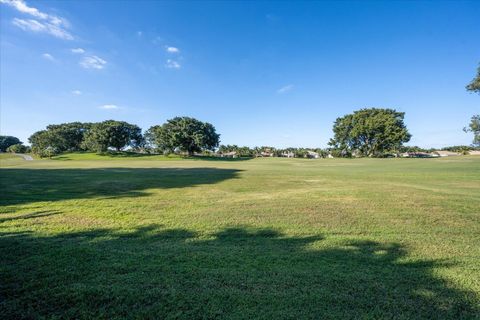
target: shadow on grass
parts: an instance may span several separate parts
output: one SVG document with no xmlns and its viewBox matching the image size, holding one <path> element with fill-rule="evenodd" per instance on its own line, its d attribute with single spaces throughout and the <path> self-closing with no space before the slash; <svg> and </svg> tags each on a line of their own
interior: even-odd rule
<svg viewBox="0 0 480 320">
<path fill-rule="evenodd" d="M 54 215 L 61 214 L 61 211 L 55 210 L 42 210 L 44 211 L 39 211 L 21 215 L 13 217 L 3 218 L 0 215 L 0 223 L 17 220 L 24 220 L 35 219 L 37 218 L 50 216 Z"/>
<path fill-rule="evenodd" d="M 119 197 L 135 197 L 147 195 L 146 189 L 154 189 L 181 188 L 207 184 L 214 184 L 229 179 L 236 178 L 240 170 L 232 169 L 205 168 L 120 168 L 66 169 L 0 169 L 0 189 L 2 193 L 0 200 L 0 205 L 11 205 L 42 201 L 56 201 L 74 199 L 80 199 L 100 197 L 114 198 Z"/>
<path fill-rule="evenodd" d="M 226 229 L 215 234 L 199 236 L 194 232 L 183 229 L 166 230 L 156 224 L 130 231 L 100 230 L 39 237 L 26 233 L 0 233 L 0 253 L 2 257 L 0 295 L 0 315 L 5 319 L 30 318 L 83 318 L 214 319 L 401 319 L 468 319 L 477 317 L 478 302 L 474 293 L 457 290 L 433 275 L 433 268 L 441 268 L 443 264 L 433 261 L 407 261 L 406 249 L 395 243 L 384 244 L 366 241 L 352 241 L 336 247 L 313 249 L 312 244 L 324 241 L 321 237 L 286 237 L 271 229 L 254 230 L 242 228 Z"/>
</svg>

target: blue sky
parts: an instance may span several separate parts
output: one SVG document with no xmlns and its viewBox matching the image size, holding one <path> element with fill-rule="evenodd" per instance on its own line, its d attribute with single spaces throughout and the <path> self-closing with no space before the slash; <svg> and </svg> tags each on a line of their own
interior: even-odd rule
<svg viewBox="0 0 480 320">
<path fill-rule="evenodd" d="M 223 144 L 325 147 L 332 134 L 332 123 L 338 117 L 364 107 L 387 107 L 406 112 L 406 124 L 413 136 L 410 145 L 436 147 L 471 143 L 472 136 L 461 131 L 472 115 L 480 112 L 480 96 L 465 91 L 465 85 L 473 78 L 480 59 L 480 1 L 420 2 L 410 1 L 390 2 L 384 1 L 290 2 L 209 2 L 107 1 L 18 1 L 0 0 L 1 19 L 0 58 L 0 133 L 17 136 L 25 143 L 30 134 L 52 123 L 114 119 L 135 123 L 144 129 L 178 115 L 190 116 L 215 124 Z"/>
</svg>

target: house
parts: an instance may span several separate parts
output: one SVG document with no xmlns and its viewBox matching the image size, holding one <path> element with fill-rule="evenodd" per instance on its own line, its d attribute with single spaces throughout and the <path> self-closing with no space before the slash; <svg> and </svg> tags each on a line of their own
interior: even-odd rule
<svg viewBox="0 0 480 320">
<path fill-rule="evenodd" d="M 272 157 L 274 156 L 273 152 L 267 151 L 262 151 L 260 154 L 261 157 Z"/>
<path fill-rule="evenodd" d="M 433 155 L 429 153 L 423 152 L 406 152 L 404 153 L 403 153 L 399 156 L 406 158 L 429 158 L 433 157 Z"/>
<path fill-rule="evenodd" d="M 232 158 L 237 158 L 238 156 L 238 155 L 236 151 L 232 151 L 230 152 L 223 153 L 222 152 L 221 157 Z"/>
<path fill-rule="evenodd" d="M 282 153 L 281 156 L 281 157 L 294 158 L 295 156 L 296 155 L 292 152 L 290 151 L 286 151 Z"/>
<path fill-rule="evenodd" d="M 314 158 L 316 159 L 320 157 L 318 153 L 313 151 L 307 150 L 306 157 L 309 158 Z"/>
<path fill-rule="evenodd" d="M 434 153 L 438 154 L 438 156 L 442 157 L 455 156 L 459 156 L 460 154 L 455 152 L 447 151 L 435 151 Z"/>
</svg>

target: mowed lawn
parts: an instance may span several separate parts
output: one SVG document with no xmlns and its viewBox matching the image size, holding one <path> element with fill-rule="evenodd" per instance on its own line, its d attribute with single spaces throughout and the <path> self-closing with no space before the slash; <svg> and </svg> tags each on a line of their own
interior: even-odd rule
<svg viewBox="0 0 480 320">
<path fill-rule="evenodd" d="M 115 157 L 82 154 L 61 156 L 54 160 L 25 161 L 18 157 L 1 156 L 0 249 L 0 319 L 36 318 L 119 319 L 125 318 L 174 319 L 479 319 L 480 308 L 480 157 L 468 156 L 434 159 L 322 159 L 316 160 L 267 158 L 247 160 L 208 160 L 169 158 L 159 156 Z"/>
</svg>

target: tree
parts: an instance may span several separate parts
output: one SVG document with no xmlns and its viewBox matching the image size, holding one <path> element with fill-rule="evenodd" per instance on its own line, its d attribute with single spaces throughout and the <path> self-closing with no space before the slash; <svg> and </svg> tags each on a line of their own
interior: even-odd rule
<svg viewBox="0 0 480 320">
<path fill-rule="evenodd" d="M 123 121 L 107 120 L 102 122 L 92 124 L 89 129 L 84 135 L 82 147 L 88 150 L 99 152 L 104 152 L 108 150 L 108 148 L 113 148 L 118 151 L 120 151 L 127 147 L 138 147 L 143 143 L 143 139 L 140 128 L 136 125 L 130 124 Z"/>
<path fill-rule="evenodd" d="M 472 116 L 469 126 L 464 128 L 464 131 L 467 132 L 472 132 L 474 136 L 473 142 L 472 142 L 474 146 L 479 146 L 480 148 L 480 115 L 476 115 Z"/>
<path fill-rule="evenodd" d="M 349 156 L 354 153 L 364 156 L 379 156 L 383 153 L 389 151 L 397 151 L 402 144 L 409 141 L 411 137 L 404 123 L 404 113 L 391 109 L 372 108 L 368 109 L 362 109 L 355 112 L 336 119 L 333 129 L 334 133 L 334 138 L 330 140 L 329 145 L 337 149 L 340 154 Z"/>
<path fill-rule="evenodd" d="M 220 135 L 216 133 L 215 127 L 211 123 L 202 122 L 196 119 L 188 117 L 176 117 L 161 125 L 152 126 L 146 133 L 145 136 L 149 143 L 164 153 L 169 153 L 177 150 L 188 153 L 188 155 L 193 155 L 194 152 L 200 152 L 206 150 L 214 150 L 219 144 L 219 139 Z"/>
<path fill-rule="evenodd" d="M 32 152 L 42 157 L 51 157 L 51 156 L 59 153 L 58 145 L 62 144 L 60 137 L 53 132 L 48 130 L 42 130 L 36 132 L 30 136 L 28 140 L 31 144 L 31 148 Z"/>
<path fill-rule="evenodd" d="M 466 89 L 469 91 L 476 92 L 480 94 L 480 65 L 477 70 L 477 74 L 475 78 L 466 86 Z"/>
<path fill-rule="evenodd" d="M 9 147 L 16 144 L 20 144 L 22 143 L 17 137 L 11 136 L 0 136 L 0 150 L 1 152 L 5 152 L 7 149 Z"/>
<path fill-rule="evenodd" d="M 42 155 L 48 147 L 49 151 L 48 154 L 70 151 L 78 151 L 83 150 L 82 145 L 85 133 L 90 129 L 91 125 L 90 123 L 73 122 L 71 123 L 58 124 L 52 125 L 48 125 L 45 130 L 42 130 L 34 133 L 29 139 L 29 140 L 32 145 L 32 151 L 37 154 Z"/>
<path fill-rule="evenodd" d="M 91 128 L 92 124 L 90 123 L 73 122 L 71 123 L 67 123 L 56 125 L 51 125 L 47 126 L 47 131 L 50 131 L 52 136 L 56 136 L 57 145 L 55 147 L 61 151 L 79 151 L 83 149 L 82 144 L 84 137 L 85 133 Z"/>
<path fill-rule="evenodd" d="M 9 146 L 6 150 L 7 152 L 14 153 L 24 153 L 28 152 L 28 147 L 20 143 Z"/>
</svg>

